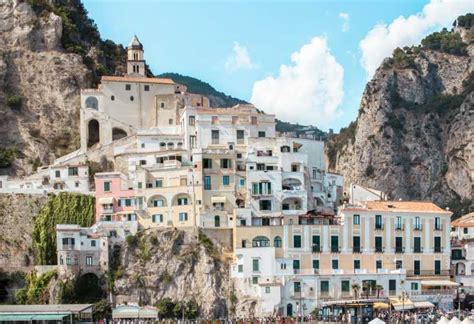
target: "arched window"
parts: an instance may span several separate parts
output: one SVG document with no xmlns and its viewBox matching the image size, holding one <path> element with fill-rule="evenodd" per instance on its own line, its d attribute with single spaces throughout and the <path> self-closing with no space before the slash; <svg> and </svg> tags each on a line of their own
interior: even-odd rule
<svg viewBox="0 0 474 324">
<path fill-rule="evenodd" d="M 256 236 L 252 241 L 252 247 L 269 247 L 270 245 L 270 241 L 267 237 L 263 236 Z"/>
<path fill-rule="evenodd" d="M 133 101 L 134 101 L 134 97 L 132 96 L 130 96 L 130 100 Z"/>
<path fill-rule="evenodd" d="M 280 236 L 276 236 L 274 239 L 274 247 L 278 248 L 282 247 L 282 240 Z"/>
<path fill-rule="evenodd" d="M 96 97 L 91 97 L 93 96 L 89 97 L 85 100 L 86 108 L 96 109 L 97 111 L 98 107 L 98 101 Z"/>
<path fill-rule="evenodd" d="M 215 227 L 220 227 L 220 216 L 218 215 L 217 214 L 214 218 L 214 223 Z"/>
</svg>

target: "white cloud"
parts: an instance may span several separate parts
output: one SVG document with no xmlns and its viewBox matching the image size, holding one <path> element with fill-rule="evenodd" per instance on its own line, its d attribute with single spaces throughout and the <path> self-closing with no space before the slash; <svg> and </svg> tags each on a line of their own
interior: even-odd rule
<svg viewBox="0 0 474 324">
<path fill-rule="evenodd" d="M 252 69 L 256 67 L 256 66 L 252 61 L 246 47 L 241 45 L 237 42 L 235 42 L 233 47 L 232 52 L 227 58 L 225 65 L 226 70 L 231 72 L 236 71 L 242 69 Z"/>
<path fill-rule="evenodd" d="M 367 73 L 370 79 L 385 57 L 391 56 L 393 50 L 397 47 L 416 45 L 420 43 L 421 39 L 430 33 L 443 27 L 450 27 L 452 23 L 458 16 L 466 13 L 472 11 L 473 5 L 472 0 L 432 0 L 423 7 L 422 11 L 407 18 L 401 16 L 392 21 L 389 25 L 382 23 L 375 25 L 366 35 L 359 45 L 362 52 L 361 63 Z"/>
<path fill-rule="evenodd" d="M 349 14 L 344 12 L 340 12 L 342 13 L 339 13 L 339 17 L 343 22 L 342 27 L 342 31 L 345 32 L 349 31 L 350 26 L 349 22 L 350 18 Z"/>
<path fill-rule="evenodd" d="M 292 53 L 291 58 L 292 64 L 280 66 L 279 75 L 275 77 L 270 76 L 254 83 L 251 101 L 258 108 L 268 113 L 276 114 L 277 118 L 287 121 L 308 125 L 317 125 L 328 129 L 327 123 L 335 119 L 339 114 L 338 108 L 344 98 L 343 83 L 344 69 L 330 52 L 325 37 L 314 37 L 310 43 L 304 45 L 299 51 Z"/>
</svg>

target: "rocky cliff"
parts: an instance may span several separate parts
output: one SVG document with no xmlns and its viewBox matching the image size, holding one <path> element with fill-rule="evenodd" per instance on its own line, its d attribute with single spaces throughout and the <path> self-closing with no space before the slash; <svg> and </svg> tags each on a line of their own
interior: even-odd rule
<svg viewBox="0 0 474 324">
<path fill-rule="evenodd" d="M 199 305 L 199 312 L 201 316 L 208 316 L 219 317 L 226 316 L 232 310 L 232 289 L 229 277 L 229 266 L 220 246 L 195 229 L 184 230 L 170 229 L 149 230 L 134 237 L 129 237 L 120 254 L 114 273 L 114 295 L 118 303 L 131 302 L 152 305 L 159 303 L 166 299 L 173 301 L 188 302 Z"/>
<path fill-rule="evenodd" d="M 445 30 L 426 37 L 420 46 L 395 50 L 393 56 L 385 60 L 365 89 L 361 102 L 357 120 L 330 141 L 327 148 L 329 167 L 345 176 L 346 185 L 352 182 L 386 191 L 392 199 L 430 199 L 444 206 L 449 205 L 459 213 L 466 212 L 472 203 L 473 194 L 474 158 L 473 150 L 474 146 L 474 50 L 472 26 L 473 16 L 468 15 L 470 22 L 451 31 Z"/>
</svg>

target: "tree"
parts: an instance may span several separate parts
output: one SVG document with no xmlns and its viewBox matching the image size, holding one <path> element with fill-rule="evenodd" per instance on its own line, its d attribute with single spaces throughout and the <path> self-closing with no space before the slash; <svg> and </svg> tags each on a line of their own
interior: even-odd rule
<svg viewBox="0 0 474 324">
<path fill-rule="evenodd" d="M 22 99 L 20 96 L 16 95 L 13 95 L 7 98 L 7 105 L 12 109 L 18 110 L 21 108 L 22 104 Z"/>
<path fill-rule="evenodd" d="M 104 319 L 110 319 L 112 316 L 112 309 L 110 305 L 105 298 L 102 300 L 94 304 L 93 305 L 93 310 L 92 317 L 93 315 L 93 320 L 97 322 Z"/>
<path fill-rule="evenodd" d="M 358 294 L 360 289 L 360 285 L 356 283 L 355 283 L 353 284 L 352 285 L 352 289 L 354 292 L 354 297 L 357 298 L 358 298 Z"/>
<path fill-rule="evenodd" d="M 377 298 L 381 297 L 380 296 L 380 292 L 383 291 L 384 287 L 381 285 L 377 284 L 375 287 L 377 294 Z"/>
</svg>

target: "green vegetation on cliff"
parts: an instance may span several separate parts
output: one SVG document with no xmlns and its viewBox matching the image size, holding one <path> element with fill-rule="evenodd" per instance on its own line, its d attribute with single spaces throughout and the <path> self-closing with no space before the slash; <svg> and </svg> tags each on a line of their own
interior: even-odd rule
<svg viewBox="0 0 474 324">
<path fill-rule="evenodd" d="M 27 283 L 25 287 L 17 291 L 15 298 L 18 304 L 44 304 L 48 303 L 49 299 L 49 295 L 48 286 L 52 278 L 56 276 L 56 272 L 57 271 L 53 270 L 38 276 L 35 271 L 32 272 L 26 276 Z"/>
<path fill-rule="evenodd" d="M 56 264 L 57 259 L 56 248 L 56 224 L 78 224 L 85 227 L 91 226 L 94 222 L 94 211 L 95 199 L 91 196 L 79 194 L 63 192 L 57 195 L 51 195 L 47 203 L 41 210 L 35 220 L 32 236 L 35 253 L 36 264 L 51 265 Z"/>
</svg>

